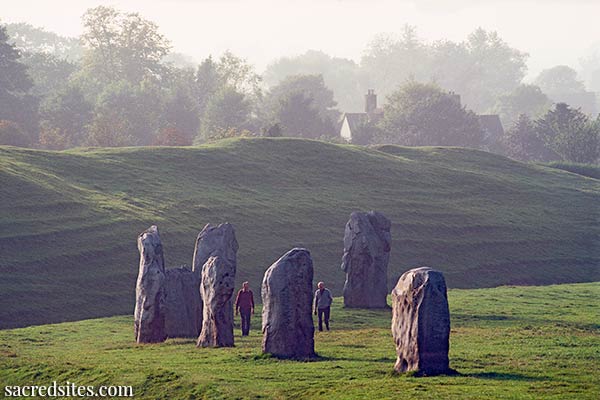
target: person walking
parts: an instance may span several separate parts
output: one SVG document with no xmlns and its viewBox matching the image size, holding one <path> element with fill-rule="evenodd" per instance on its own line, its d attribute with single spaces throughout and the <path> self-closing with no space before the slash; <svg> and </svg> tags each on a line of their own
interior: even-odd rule
<svg viewBox="0 0 600 400">
<path fill-rule="evenodd" d="M 323 331 L 323 322 L 324 320 L 327 331 L 329 331 L 330 307 L 333 301 L 333 298 L 330 291 L 325 287 L 324 282 L 318 282 L 318 288 L 315 293 L 314 298 L 314 314 L 317 315 L 318 313 L 318 325 L 319 331 Z"/>
<path fill-rule="evenodd" d="M 242 285 L 242 289 L 239 290 L 237 294 L 235 303 L 236 317 L 239 313 L 241 316 L 241 324 L 242 336 L 248 336 L 250 329 L 250 319 L 254 312 L 254 303 L 253 292 L 249 288 L 249 284 L 246 280 Z"/>
</svg>

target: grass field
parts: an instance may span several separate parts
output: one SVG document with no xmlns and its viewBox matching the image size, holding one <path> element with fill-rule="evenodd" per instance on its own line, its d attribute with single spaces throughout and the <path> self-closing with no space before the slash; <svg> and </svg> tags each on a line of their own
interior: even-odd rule
<svg viewBox="0 0 600 400">
<path fill-rule="evenodd" d="M 174 339 L 158 345 L 136 345 L 133 340 L 133 323 L 131 315 L 0 331 L 0 385 L 47 385 L 55 380 L 61 385 L 67 381 L 81 385 L 131 385 L 136 398 L 159 399 L 313 398 L 342 399 L 558 399 L 598 400 L 600 393 L 600 282 L 536 287 L 502 287 L 490 289 L 450 289 L 451 333 L 450 364 L 460 375 L 421 378 L 394 374 L 395 351 L 390 331 L 390 311 L 349 310 L 341 308 L 342 299 L 336 297 L 332 313 L 332 331 L 322 333 L 316 332 L 315 344 L 319 359 L 311 362 L 282 361 L 262 356 L 260 349 L 261 334 L 255 329 L 248 338 L 242 338 L 236 325 L 236 348 L 197 349 L 193 340 Z M 261 322 L 258 314 L 253 320 L 255 328 Z"/>
<path fill-rule="evenodd" d="M 168 267 L 190 264 L 196 235 L 206 223 L 228 221 L 235 225 L 240 246 L 237 278 L 258 285 L 267 266 L 293 246 L 306 246 L 313 256 L 316 280 L 325 280 L 338 296 L 345 278 L 340 268 L 344 227 L 351 211 L 376 209 L 393 220 L 389 279 L 391 286 L 405 269 L 426 265 L 442 270 L 451 288 L 491 287 L 505 284 L 533 285 L 600 280 L 600 181 L 555 169 L 525 164 L 485 152 L 455 148 L 408 148 L 385 146 L 376 149 L 295 139 L 233 139 L 199 147 L 165 148 L 78 149 L 60 152 L 0 147 L 0 328 L 5 328 L 131 313 L 138 259 L 136 235 L 154 223 L 160 227 Z"/>
</svg>

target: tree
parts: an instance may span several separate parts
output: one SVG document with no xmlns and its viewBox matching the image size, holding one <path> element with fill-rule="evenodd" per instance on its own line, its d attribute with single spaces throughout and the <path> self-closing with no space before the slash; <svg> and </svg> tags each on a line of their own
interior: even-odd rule
<svg viewBox="0 0 600 400">
<path fill-rule="evenodd" d="M 543 91 L 551 96 L 556 94 L 581 92 L 585 91 L 584 83 L 578 79 L 577 72 L 573 69 L 565 65 L 560 65 L 542 71 L 535 80 L 535 84 L 539 86 Z"/>
<path fill-rule="evenodd" d="M 84 67 L 88 75 L 96 77 L 105 82 L 114 82 L 120 80 L 125 80 L 134 84 L 138 84 L 148 78 L 157 78 L 164 74 L 165 70 L 160 61 L 168 54 L 170 47 L 168 40 L 158 32 L 158 28 L 156 24 L 143 18 L 138 13 L 122 13 L 111 7 L 100 6 L 87 10 L 83 17 L 84 32 L 81 38 L 86 50 L 84 56 Z"/>
<path fill-rule="evenodd" d="M 203 115 L 207 104 L 211 96 L 213 96 L 222 84 L 217 65 L 212 59 L 212 57 L 207 57 L 198 67 L 195 73 L 193 88 L 200 114 Z"/>
<path fill-rule="evenodd" d="M 525 84 L 521 84 L 515 90 L 508 94 L 499 97 L 494 110 L 500 117 L 504 126 L 512 126 L 520 117 L 522 113 L 533 119 L 538 118 L 550 109 L 552 105 L 551 100 L 542 91 L 538 86 Z"/>
<path fill-rule="evenodd" d="M 232 88 L 236 91 L 243 94 L 249 98 L 260 99 L 262 93 L 260 85 L 262 78 L 255 71 L 253 66 L 244 59 L 236 56 L 227 50 L 220 58 L 217 64 L 217 69 L 222 87 L 226 86 Z"/>
<path fill-rule="evenodd" d="M 78 38 L 70 37 L 64 37 L 39 27 L 35 27 L 27 23 L 13 23 L 6 26 L 11 39 L 16 47 L 25 53 L 36 54 L 42 54 L 50 56 L 54 58 L 72 63 L 78 62 L 82 57 L 83 53 L 83 49 Z"/>
<path fill-rule="evenodd" d="M 205 113 L 202 120 L 200 134 L 196 141 L 200 142 L 219 135 L 232 129 L 241 131 L 249 128 L 251 124 L 251 105 L 245 95 L 237 91 L 231 87 L 224 87 L 211 97 L 206 107 Z"/>
<path fill-rule="evenodd" d="M 536 131 L 547 147 L 551 149 L 561 160 L 566 161 L 586 163 L 596 162 L 599 154 L 599 138 L 600 126 L 597 121 L 592 121 L 578 109 L 573 109 L 564 103 L 557 103 L 554 109 L 548 111 L 543 117 L 536 121 Z M 546 157 L 543 161 L 552 161 L 557 158 Z"/>
<path fill-rule="evenodd" d="M 69 86 L 50 97 L 46 99 L 42 106 L 41 114 L 42 118 L 40 139 L 40 143 L 43 147 L 51 149 L 61 149 L 83 145 L 87 137 L 87 129 L 92 120 L 93 114 L 93 105 L 86 100 L 80 88 L 76 86 Z"/>
<path fill-rule="evenodd" d="M 4 120 L 0 120 L 0 145 L 6 145 L 22 147 L 27 147 L 31 144 L 30 139 L 26 133 L 20 128 L 18 124 L 12 121 Z"/>
<path fill-rule="evenodd" d="M 318 75 L 297 75 L 288 77 L 270 91 L 265 105 L 269 119 L 281 123 L 283 135 L 299 136 L 315 138 L 321 136 L 332 136 L 335 131 L 335 124 L 339 118 L 339 112 L 335 109 L 336 103 L 333 98 L 333 92 L 325 86 L 322 76 Z"/>
<path fill-rule="evenodd" d="M 27 65 L 27 71 L 33 82 L 32 94 L 41 98 L 55 94 L 64 88 L 68 84 L 71 77 L 76 71 L 79 66 L 67 60 L 58 58 L 52 54 L 44 53 L 24 53 L 22 59 L 23 63 Z"/>
<path fill-rule="evenodd" d="M 535 124 L 527 114 L 520 114 L 514 124 L 506 131 L 505 135 L 502 139 L 502 144 L 506 155 L 515 159 L 523 161 L 538 161 L 546 159 L 553 156 L 553 152 L 548 148 L 542 139 L 538 136 Z"/>
<path fill-rule="evenodd" d="M 117 146 L 148 145 L 152 144 L 159 129 L 160 116 L 163 109 L 163 92 L 151 82 L 146 81 L 137 87 L 126 81 L 120 81 L 108 85 L 99 97 L 89 131 L 88 145 L 113 147 Z"/>
<path fill-rule="evenodd" d="M 431 80 L 431 51 L 427 44 L 418 38 L 415 26 L 405 25 L 401 37 L 387 34 L 381 34 L 375 37 L 368 45 L 361 60 L 361 72 L 366 81 L 362 86 L 377 88 L 380 95 L 386 97 L 396 88 L 407 80 L 426 81 Z"/>
<path fill-rule="evenodd" d="M 335 99 L 341 109 L 348 111 L 360 111 L 364 110 L 363 95 L 367 88 L 361 82 L 359 66 L 352 60 L 330 56 L 323 52 L 314 50 L 310 50 L 305 53 L 294 57 L 283 57 L 268 65 L 264 73 L 264 82 L 271 88 L 279 84 L 289 76 L 302 75 L 322 75 L 325 85 L 333 90 Z"/>
<path fill-rule="evenodd" d="M 384 109 L 384 116 L 378 125 L 382 132 L 376 141 L 412 146 L 436 145 L 447 146 L 460 146 L 477 148 L 481 146 L 483 138 L 483 133 L 476 115 L 472 112 L 465 109 L 455 98 L 434 85 L 409 82 L 388 97 L 387 103 Z"/>
<path fill-rule="evenodd" d="M 166 128 L 168 132 L 172 133 L 169 129 L 176 131 L 179 135 L 183 137 L 185 141 L 178 141 L 179 144 L 183 142 L 191 144 L 194 138 L 197 134 L 200 126 L 199 109 L 198 104 L 191 93 L 189 88 L 178 86 L 173 89 L 166 99 L 163 108 L 160 119 L 163 132 Z"/>
<path fill-rule="evenodd" d="M 0 120 L 6 120 L 15 122 L 22 129 L 26 132 L 29 137 L 28 143 L 37 141 L 38 120 L 37 116 L 38 110 L 38 99 L 29 93 L 33 86 L 33 82 L 28 75 L 26 65 L 21 62 L 21 53 L 10 43 L 5 27 L 0 26 Z"/>
<path fill-rule="evenodd" d="M 289 136 L 309 138 L 315 139 L 321 136 L 331 136 L 335 135 L 335 127 L 328 118 L 323 118 L 314 103 L 314 99 L 300 92 L 290 92 L 280 97 L 278 105 L 274 115 L 275 120 L 281 125 L 281 130 L 284 136 Z"/>
</svg>

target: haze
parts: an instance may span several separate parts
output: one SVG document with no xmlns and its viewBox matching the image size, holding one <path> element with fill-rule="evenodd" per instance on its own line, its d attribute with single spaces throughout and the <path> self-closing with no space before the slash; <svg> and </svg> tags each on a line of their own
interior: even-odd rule
<svg viewBox="0 0 600 400">
<path fill-rule="evenodd" d="M 432 41 L 442 39 L 461 41 L 477 27 L 494 30 L 510 45 L 530 54 L 528 61 L 528 78 L 534 77 L 542 70 L 562 63 L 579 70 L 579 59 L 600 42 L 600 26 L 596 19 L 600 12 L 600 3 L 593 0 L 582 0 L 565 2 L 548 0 L 503 1 L 495 0 L 482 1 L 466 0 L 451 2 L 436 0 L 418 1 L 312 0 L 302 2 L 265 0 L 252 1 L 232 0 L 223 1 L 201 0 L 121 0 L 117 1 L 63 0 L 45 1 L 37 0 L 3 0 L 0 22 L 26 22 L 66 36 L 77 36 L 82 32 L 81 16 L 86 9 L 99 5 L 109 5 L 125 11 L 139 12 L 142 16 L 157 23 L 162 33 L 171 40 L 174 51 L 184 53 L 199 61 L 210 54 L 219 55 L 228 49 L 252 62 L 260 72 L 273 60 L 283 56 L 300 54 L 309 49 L 321 50 L 331 55 L 359 60 L 364 47 L 378 33 L 399 33 L 405 24 L 415 25 L 421 38 Z"/>
</svg>

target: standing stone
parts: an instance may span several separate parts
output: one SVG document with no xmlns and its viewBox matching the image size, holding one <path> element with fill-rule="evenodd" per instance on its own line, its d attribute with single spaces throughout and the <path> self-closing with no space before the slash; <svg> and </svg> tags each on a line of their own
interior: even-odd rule
<svg viewBox="0 0 600 400">
<path fill-rule="evenodd" d="M 397 359 L 394 369 L 399 372 L 414 371 L 422 375 L 430 375 L 450 373 L 448 356 L 449 348 L 450 319 L 445 280 L 442 273 L 427 267 L 423 267 L 406 271 L 400 278 L 392 293 L 392 333 L 396 345 Z"/>
<path fill-rule="evenodd" d="M 341 268 L 347 274 L 343 292 L 344 298 L 344 306 L 354 308 L 387 308 L 387 271 L 391 241 L 390 227 L 392 223 L 383 214 L 373 211 L 366 213 L 353 211 L 346 225 L 344 239 L 344 251 Z"/>
<path fill-rule="evenodd" d="M 134 315 L 134 330 L 137 343 L 150 343 L 161 342 L 166 339 L 165 324 L 165 290 L 164 286 L 165 278 L 165 270 L 162 246 L 157 226 L 153 226 L 138 236 L 138 247 L 140 254 L 139 272 L 136 287 L 136 305 Z"/>
<path fill-rule="evenodd" d="M 301 248 L 294 248 L 277 260 L 265 273 L 262 285 L 262 300 L 263 304 L 262 321 L 263 340 L 262 345 L 263 353 L 268 353 L 281 358 L 305 358 L 315 356 L 314 345 L 314 329 L 312 317 L 312 296 L 313 264 L 309 251 Z"/>
<path fill-rule="evenodd" d="M 234 347 L 233 324 L 233 307 L 231 298 L 234 290 L 236 266 L 224 258 L 219 256 L 211 256 L 206 262 L 202 269 L 202 273 L 201 294 L 204 302 L 203 307 L 203 316 L 202 329 L 197 344 L 198 347 Z"/>
<path fill-rule="evenodd" d="M 197 338 L 200 333 L 202 325 L 202 317 L 203 309 L 199 286 L 200 286 L 200 280 L 189 267 L 180 267 L 166 270 L 165 291 L 165 323 L 166 333 L 169 338 L 175 338 L 179 337 L 188 338 Z"/>
<path fill-rule="evenodd" d="M 198 235 L 194 252 L 192 269 L 197 276 L 200 277 L 204 265 L 211 256 L 219 256 L 231 264 L 236 265 L 237 251 L 239 247 L 233 226 L 229 223 L 223 223 L 216 226 L 208 223 Z"/>
</svg>

